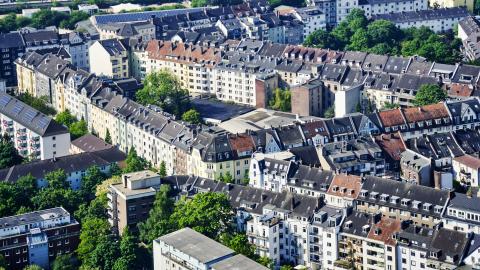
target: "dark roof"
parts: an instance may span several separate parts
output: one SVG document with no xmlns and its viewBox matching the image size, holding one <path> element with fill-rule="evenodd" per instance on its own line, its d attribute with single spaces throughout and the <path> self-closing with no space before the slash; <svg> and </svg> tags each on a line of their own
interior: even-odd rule
<svg viewBox="0 0 480 270">
<path fill-rule="evenodd" d="M 356 211 L 352 211 L 345 219 L 341 228 L 341 232 L 344 233 L 360 236 L 367 237 L 369 232 L 371 228 L 370 225 L 372 221 L 372 215 L 370 214 L 365 213 Z"/>
<path fill-rule="evenodd" d="M 459 265 L 462 261 L 463 256 L 467 248 L 470 238 L 465 233 L 458 231 L 441 228 L 435 232 L 432 242 L 430 247 L 431 251 L 441 251 L 436 259 L 440 261 L 447 261 L 447 257 L 452 259 L 454 265 Z"/>
<path fill-rule="evenodd" d="M 318 167 L 320 167 L 320 162 L 317 151 L 315 146 L 311 145 L 307 145 L 309 146 L 296 147 L 289 150 L 299 161 L 302 165 Z"/>
<path fill-rule="evenodd" d="M 377 177 L 367 176 L 362 186 L 362 191 L 364 190 L 368 192 L 367 196 L 358 196 L 357 200 L 371 202 L 381 206 L 392 207 L 418 213 L 440 217 L 440 213 L 435 211 L 434 207 L 444 207 L 449 197 L 449 191 L 445 190 L 439 190 L 430 187 L 392 180 Z M 419 209 L 412 207 L 412 201 L 419 201 L 422 205 Z M 391 197 L 386 201 L 382 201 L 380 197 L 383 193 Z M 397 203 L 393 203 L 390 199 L 394 196 L 398 197 L 400 201 Z M 424 210 L 423 206 L 426 202 L 431 205 L 430 210 Z M 401 204 L 401 199 L 408 199 L 409 203 L 405 206 Z M 379 196 L 375 199 L 370 196 L 375 191 Z"/>
<path fill-rule="evenodd" d="M 98 41 L 109 54 L 113 56 L 126 51 L 126 50 L 122 43 L 117 39 L 106 39 L 108 40 L 104 40 Z"/>
<path fill-rule="evenodd" d="M 42 43 L 44 41 L 48 41 L 49 43 L 52 41 L 56 43 L 59 39 L 59 37 L 58 33 L 52 30 L 37 30 L 39 31 L 34 31 L 26 33 L 23 34 L 23 38 L 25 42 L 26 43 L 30 42 L 33 44 L 34 42 L 38 42 Z"/>
<path fill-rule="evenodd" d="M 183 14 L 196 11 L 204 10 L 204 8 L 190 8 L 188 9 L 178 9 L 159 11 L 154 11 L 138 12 L 115 14 L 97 15 L 93 18 L 97 24 L 103 24 L 123 22 L 145 21 L 154 18 L 158 18 L 166 16 L 174 16 L 179 14 Z"/>
<path fill-rule="evenodd" d="M 232 118 L 246 113 L 254 110 L 254 108 L 240 105 L 236 104 L 228 104 L 208 99 L 196 98 L 191 100 L 193 106 L 200 114 L 202 118 L 214 119 L 220 121 L 225 121 Z"/>
<path fill-rule="evenodd" d="M 17 32 L 13 32 L 15 33 L 0 33 L 0 49 L 7 48 L 20 48 L 25 46 L 24 42 L 21 35 Z"/>
<path fill-rule="evenodd" d="M 21 177 L 29 174 L 38 179 L 44 179 L 45 174 L 59 169 L 63 169 L 67 175 L 72 172 L 83 171 L 94 165 L 99 166 L 105 166 L 115 162 L 119 162 L 125 160 L 125 154 L 113 146 L 112 148 L 95 152 L 88 152 L 60 157 L 53 159 L 35 161 L 24 164 L 16 165 L 6 169 L 0 170 L 0 180 L 8 182 L 16 182 Z"/>
<path fill-rule="evenodd" d="M 33 108 L 17 99 L 5 93 L 0 93 L 0 113 L 1 113 L 19 123 L 30 130 L 41 136 L 52 136 L 52 135 L 68 133 L 68 129 L 64 126 L 56 122 L 56 121 Z"/>
<path fill-rule="evenodd" d="M 469 16 L 469 13 L 466 7 L 455 7 L 451 8 L 442 8 L 422 10 L 412 11 L 393 13 L 389 13 L 372 15 L 372 20 L 387 20 L 396 23 L 415 22 L 429 20 L 439 20 L 453 18 L 463 18 Z"/>
<path fill-rule="evenodd" d="M 113 146 L 107 143 L 103 140 L 95 136 L 90 134 L 87 134 L 71 142 L 71 144 L 84 151 L 85 152 L 94 152 L 96 151 L 108 149 L 112 147 Z"/>
</svg>

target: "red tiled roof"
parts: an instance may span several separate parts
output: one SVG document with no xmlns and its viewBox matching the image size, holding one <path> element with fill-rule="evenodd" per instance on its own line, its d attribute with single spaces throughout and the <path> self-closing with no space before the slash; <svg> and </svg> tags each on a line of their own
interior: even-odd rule
<svg viewBox="0 0 480 270">
<path fill-rule="evenodd" d="M 182 43 L 177 43 L 169 41 L 163 41 L 153 40 L 148 43 L 146 50 L 150 59 L 167 60 L 167 61 L 183 63 L 197 63 L 202 62 L 206 65 L 212 67 L 221 60 L 221 53 L 220 49 L 212 47 L 208 47 L 199 45 L 193 45 Z"/>
<path fill-rule="evenodd" d="M 470 168 L 479 169 L 480 167 L 480 159 L 476 157 L 469 155 L 464 155 L 462 156 L 461 156 L 454 158 L 454 161 L 456 161 Z"/>
<path fill-rule="evenodd" d="M 464 97 L 468 97 L 472 95 L 473 91 L 473 89 L 468 86 L 470 85 L 462 84 L 451 84 L 448 90 L 448 94 L 449 96 Z"/>
<path fill-rule="evenodd" d="M 447 109 L 444 103 L 436 103 L 438 104 L 433 104 L 419 107 L 407 108 L 403 110 L 404 115 L 408 123 L 418 122 L 427 120 L 431 120 L 449 117 Z"/>
<path fill-rule="evenodd" d="M 358 197 L 361 187 L 361 177 L 354 175 L 338 174 L 340 175 L 335 175 L 333 179 L 327 192 L 327 194 L 337 196 L 350 198 L 354 199 Z M 335 187 L 339 190 L 334 191 Z"/>
<path fill-rule="evenodd" d="M 401 222 L 402 221 L 386 217 L 382 217 L 380 221 L 373 225 L 367 237 L 374 240 L 380 241 L 388 245 L 395 245 L 396 241 L 393 237 L 394 233 L 401 231 Z"/>
<path fill-rule="evenodd" d="M 378 115 L 384 127 L 399 126 L 405 124 L 405 122 L 401 112 L 400 109 L 395 109 L 391 110 L 379 111 Z"/>
<path fill-rule="evenodd" d="M 302 125 L 302 129 L 307 132 L 304 132 L 306 139 L 310 139 L 318 134 L 325 136 L 328 136 L 328 133 L 327 128 L 324 121 L 320 120 L 316 121 L 307 122 Z"/>
<path fill-rule="evenodd" d="M 232 150 L 240 152 L 251 150 L 254 150 L 254 144 L 253 139 L 249 136 L 245 134 L 241 134 L 237 135 L 233 135 L 229 136 L 230 143 Z"/>
<path fill-rule="evenodd" d="M 400 133 L 392 133 L 390 134 L 383 134 L 376 137 L 375 138 L 375 142 L 394 160 L 400 161 L 401 157 L 401 153 L 405 151 L 406 149 L 404 144 L 400 137 Z"/>
</svg>

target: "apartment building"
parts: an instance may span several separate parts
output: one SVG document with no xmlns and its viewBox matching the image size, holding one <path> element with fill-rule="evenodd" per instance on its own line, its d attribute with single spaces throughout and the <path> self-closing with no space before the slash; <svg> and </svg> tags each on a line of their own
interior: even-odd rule
<svg viewBox="0 0 480 270">
<path fill-rule="evenodd" d="M 441 216 L 450 198 L 450 191 L 444 190 L 439 190 L 434 188 L 403 182 L 368 176 L 363 180 L 360 193 L 356 199 L 356 209 L 361 212 L 365 212 L 374 214 L 378 212 L 385 216 L 399 220 L 410 220 L 416 225 L 432 228 L 436 225 L 441 222 Z"/>
<path fill-rule="evenodd" d="M 322 97 L 324 88 L 324 84 L 321 80 L 317 78 L 308 81 L 304 84 L 294 87 L 291 91 L 291 102 L 292 112 L 301 116 L 321 116 L 325 109 L 323 106 L 323 102 Z"/>
<path fill-rule="evenodd" d="M 468 194 L 456 193 L 452 196 L 446 208 L 442 217 L 442 220 L 446 229 L 454 230 L 459 231 L 465 233 L 473 233 L 478 234 L 480 231 L 480 212 L 478 207 L 478 203 L 480 200 L 479 196 L 478 191 L 470 190 Z"/>
<path fill-rule="evenodd" d="M 337 23 L 338 23 L 345 19 L 351 11 L 351 10 L 356 8 L 364 10 L 366 16 L 370 17 L 374 15 L 401 12 L 424 10 L 428 9 L 428 1 L 423 0 L 405 1 L 385 1 L 371 0 L 362 2 L 357 0 L 342 0 L 337 2 L 336 10 L 337 12 Z"/>
<path fill-rule="evenodd" d="M 156 29 L 155 25 L 150 21 L 139 21 L 141 22 L 123 23 L 117 23 L 101 24 L 96 26 L 100 36 L 100 40 L 113 39 L 118 39 L 139 38 L 144 41 L 155 39 L 156 35 L 155 31 Z"/>
<path fill-rule="evenodd" d="M 145 71 L 148 74 L 155 71 L 167 70 L 177 77 L 182 87 L 186 89 L 192 94 L 208 94 L 213 93 L 214 83 L 213 67 L 220 61 L 223 52 L 218 48 L 200 45 L 192 45 L 185 43 L 181 43 L 166 41 L 157 41 L 155 40 L 148 43 L 146 50 L 147 56 Z"/>
<path fill-rule="evenodd" d="M 219 100 L 263 108 L 267 106 L 269 98 L 273 92 L 279 85 L 278 76 L 272 69 L 268 69 L 258 64 L 253 63 L 249 64 L 249 61 L 253 61 L 252 55 L 241 57 L 236 61 L 221 62 L 216 65 L 214 69 L 214 92 Z"/>
<path fill-rule="evenodd" d="M 400 162 L 401 175 L 401 179 L 407 182 L 428 186 L 432 186 L 432 181 L 431 177 L 432 171 L 432 161 L 428 158 L 422 155 L 410 150 L 406 150 L 399 155 L 401 155 Z"/>
<path fill-rule="evenodd" d="M 95 41 L 89 48 L 90 72 L 96 74 L 97 76 L 115 79 L 128 78 L 129 76 L 129 67 L 128 52 L 124 45 L 117 39 L 107 39 L 105 40 Z"/>
<path fill-rule="evenodd" d="M 0 71 L 0 76 L 5 83 L 7 87 L 14 87 L 17 83 L 17 74 L 16 69 L 14 63 L 16 59 L 22 55 L 25 49 L 25 45 L 21 36 L 20 33 L 7 33 L 0 35 L 0 49 L 2 56 L 2 63 Z"/>
<path fill-rule="evenodd" d="M 421 27 L 426 27 L 435 32 L 445 32 L 454 29 L 458 22 L 469 16 L 469 13 L 466 7 L 454 7 L 450 8 L 429 9 L 395 13 L 379 14 L 371 16 L 373 20 L 385 20 L 392 21 L 395 25 L 401 29 L 404 29 L 414 27 L 418 28 Z"/>
<path fill-rule="evenodd" d="M 380 148 L 372 139 L 365 137 L 359 137 L 359 138 L 347 141 L 335 142 L 327 143 L 319 148 L 319 157 L 322 168 L 340 173 L 363 174 L 382 176 L 385 174 L 385 156 Z"/>
<path fill-rule="evenodd" d="M 397 233 L 396 237 L 398 245 L 397 249 L 398 267 L 402 269 L 454 269 L 458 268 L 462 261 L 470 243 L 471 236 L 461 232 L 439 227 L 435 229 L 422 227 L 410 224 L 408 226 Z M 453 246 L 451 243 L 455 243 Z"/>
<path fill-rule="evenodd" d="M 325 196 L 325 203 L 330 206 L 340 208 L 346 208 L 354 206 L 356 200 L 359 195 L 359 192 L 361 188 L 363 179 L 359 176 L 343 174 L 338 174 L 334 176 L 329 188 Z"/>
<path fill-rule="evenodd" d="M 20 155 L 34 160 L 38 158 L 42 160 L 65 156 L 69 154 L 70 140 L 70 134 L 67 128 L 56 122 L 51 118 L 13 97 L 5 93 L 0 93 L 0 110 L 1 132 L 8 135 L 14 143 L 15 147 L 18 151 Z"/>
<path fill-rule="evenodd" d="M 122 165 L 126 157 L 125 154 L 114 147 L 108 149 L 92 152 L 86 152 L 59 157 L 54 159 L 40 160 L 33 161 L 25 164 L 21 164 L 0 170 L 0 179 L 12 183 L 29 174 L 37 180 L 37 186 L 41 188 L 49 185 L 44 175 L 57 170 L 63 170 L 68 178 L 66 180 L 72 189 L 77 190 L 81 187 L 82 178 L 86 175 L 88 168 L 96 165 L 100 170 L 100 171 L 108 175 L 110 174 L 110 169 L 113 164 Z"/>
<path fill-rule="evenodd" d="M 119 184 L 110 185 L 107 195 L 108 199 L 108 220 L 115 232 L 120 235 L 122 234 L 125 228 L 127 228 L 132 231 L 138 231 L 137 224 L 147 219 L 149 212 L 152 208 L 157 190 L 160 186 L 161 180 L 159 175 L 151 171 L 145 170 L 121 175 L 122 182 Z"/>
<path fill-rule="evenodd" d="M 57 207 L 18 215 L 0 218 L 0 238 L 3 244 L 0 253 L 6 261 L 8 269 L 20 270 L 29 265 L 34 264 L 47 269 L 57 256 L 64 254 L 69 254 L 75 251 L 79 243 L 80 225 L 66 210 L 61 207 Z"/>
<path fill-rule="evenodd" d="M 395 235 L 401 228 L 401 222 L 397 220 L 385 217 L 381 217 L 381 215 L 372 215 L 354 211 L 346 217 L 344 221 L 338 237 L 339 253 L 339 259 L 335 263 L 336 269 L 349 269 L 358 267 L 372 269 L 397 269 L 396 252 L 396 244 Z"/>
<path fill-rule="evenodd" d="M 296 18 L 304 24 L 303 35 L 303 39 L 306 39 L 309 35 L 317 30 L 326 29 L 327 20 L 326 19 L 326 13 L 322 12 L 322 9 L 316 6 L 308 6 L 310 7 L 299 8 L 295 9 L 294 14 Z"/>
<path fill-rule="evenodd" d="M 266 270 L 269 269 L 242 255 L 235 255 L 235 251 L 189 228 L 185 228 L 165 235 L 153 241 L 154 270 L 186 270 L 190 269 L 213 270 L 225 270 L 234 268 L 240 270 Z"/>
</svg>

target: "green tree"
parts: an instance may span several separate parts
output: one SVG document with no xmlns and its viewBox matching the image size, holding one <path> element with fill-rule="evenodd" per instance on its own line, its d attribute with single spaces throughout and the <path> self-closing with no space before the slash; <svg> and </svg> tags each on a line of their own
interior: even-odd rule
<svg viewBox="0 0 480 270">
<path fill-rule="evenodd" d="M 64 171 L 65 170 L 59 169 L 56 170 L 45 174 L 45 180 L 47 181 L 48 185 L 49 188 L 60 189 L 68 189 L 70 186 L 67 180 L 67 176 Z"/>
<path fill-rule="evenodd" d="M 91 218 L 83 221 L 82 228 L 80 236 L 80 242 L 77 249 L 77 254 L 79 258 L 83 261 L 87 260 L 89 256 L 95 249 L 98 246 L 101 239 L 106 237 L 106 236 L 110 235 L 110 225 L 106 219 L 96 218 Z"/>
<path fill-rule="evenodd" d="M 59 255 L 57 256 L 52 264 L 51 270 L 76 270 L 77 268 L 75 265 L 71 254 L 65 254 L 63 255 Z"/>
<path fill-rule="evenodd" d="M 153 207 L 150 211 L 149 215 L 146 221 L 138 224 L 140 235 L 140 240 L 145 243 L 149 245 L 157 238 L 173 231 L 176 229 L 174 222 L 170 222 L 170 218 L 173 212 L 175 205 L 174 200 L 170 198 L 170 185 L 162 185 L 156 195 Z"/>
<path fill-rule="evenodd" d="M 144 170 L 148 167 L 148 162 L 144 159 L 143 158 L 138 156 L 136 151 L 135 148 L 131 147 L 128 153 L 127 157 L 125 161 L 126 165 L 123 171 L 124 173 L 128 173 L 133 172 Z"/>
<path fill-rule="evenodd" d="M 182 88 L 180 83 L 174 75 L 168 71 L 164 70 L 157 72 L 153 72 L 147 75 L 144 82 L 144 87 L 136 93 L 136 97 L 139 102 L 144 105 L 152 104 L 158 106 L 167 112 L 175 115 L 180 116 L 190 108 L 190 102 L 188 96 L 188 91 Z"/>
<path fill-rule="evenodd" d="M 400 107 L 399 104 L 392 103 L 386 102 L 388 103 L 385 103 L 382 109 L 395 109 Z"/>
<path fill-rule="evenodd" d="M 42 9 L 32 15 L 32 21 L 30 26 L 34 27 L 38 29 L 42 29 L 49 26 L 56 26 L 58 27 L 62 21 L 67 20 L 68 20 L 69 15 L 65 13 L 61 12 L 52 11 L 47 9 Z"/>
<path fill-rule="evenodd" d="M 167 176 L 166 164 L 165 161 L 162 161 L 160 165 L 159 174 L 162 178 L 163 177 Z"/>
<path fill-rule="evenodd" d="M 323 48 L 327 48 L 336 50 L 339 49 L 343 49 L 341 46 L 340 42 L 329 32 L 325 30 L 321 29 L 320 29 L 313 32 L 309 35 L 306 38 L 304 42 L 304 46 L 311 47 Z"/>
<path fill-rule="evenodd" d="M 120 255 L 120 251 L 118 243 L 112 235 L 103 235 L 105 236 L 100 236 L 94 249 L 91 251 L 83 262 L 85 265 L 95 269 L 114 269 L 114 266 Z"/>
<path fill-rule="evenodd" d="M 426 84 L 421 86 L 417 93 L 413 102 L 415 106 L 420 106 L 437 103 L 441 101 L 443 101 L 447 98 L 447 94 L 445 90 L 443 90 L 440 86 L 432 84 Z"/>
<path fill-rule="evenodd" d="M 395 24 L 390 21 L 384 20 L 376 20 L 367 25 L 367 33 L 369 37 L 372 44 L 378 44 L 383 43 L 390 44 L 394 44 L 401 39 L 401 33 L 400 29 L 395 26 Z"/>
<path fill-rule="evenodd" d="M 259 257 L 257 260 L 258 263 L 268 268 L 273 269 L 273 260 L 267 257 Z"/>
<path fill-rule="evenodd" d="M 82 120 L 72 123 L 69 129 L 72 139 L 75 139 L 80 137 L 88 133 L 88 129 L 86 121 L 82 119 Z"/>
<path fill-rule="evenodd" d="M 234 179 L 231 174 L 230 172 L 226 172 L 225 175 L 221 174 L 218 179 L 219 181 L 227 183 L 234 183 Z"/>
<path fill-rule="evenodd" d="M 107 207 L 108 199 L 106 193 L 102 193 L 94 199 L 88 203 L 83 203 L 79 206 L 77 211 L 75 211 L 74 215 L 82 224 L 85 220 L 94 218 L 107 219 Z"/>
<path fill-rule="evenodd" d="M 47 115 L 54 115 L 56 114 L 56 110 L 48 104 L 50 99 L 46 96 L 39 97 L 35 97 L 31 95 L 28 93 L 23 93 L 17 96 L 22 102 L 23 102 L 27 104 L 41 112 Z"/>
<path fill-rule="evenodd" d="M 113 176 L 117 176 L 121 175 L 122 172 L 120 168 L 116 162 L 110 165 L 110 175 Z"/>
<path fill-rule="evenodd" d="M 68 212 L 74 212 L 77 208 L 80 202 L 78 193 L 70 189 L 58 189 L 47 187 L 48 188 L 41 189 L 32 199 L 33 204 L 37 210 L 47 209 L 60 206 L 64 207 Z"/>
<path fill-rule="evenodd" d="M 1 268 L 6 269 L 7 267 L 7 261 L 6 261 L 4 256 L 0 254 L 0 270 Z"/>
<path fill-rule="evenodd" d="M 23 159 L 19 154 L 13 142 L 7 134 L 6 134 L 0 138 L 0 169 L 8 168 L 15 165 L 21 164 Z"/>
<path fill-rule="evenodd" d="M 276 89 L 275 89 L 273 98 L 270 100 L 269 104 L 272 109 L 287 112 L 291 111 L 291 93 L 289 90 L 285 90 L 278 88 Z"/>
<path fill-rule="evenodd" d="M 112 144 L 112 141 L 110 133 L 108 127 L 106 130 L 105 141 L 106 143 L 111 144 Z"/>
<path fill-rule="evenodd" d="M 58 123 L 62 124 L 69 128 L 73 123 L 77 121 L 77 119 L 72 115 L 68 109 L 64 111 L 59 113 L 58 113 L 55 119 Z"/>
<path fill-rule="evenodd" d="M 192 124 L 200 124 L 201 122 L 201 117 L 199 111 L 198 113 L 195 109 L 191 109 L 187 111 L 182 115 L 182 120 L 188 122 Z"/>
<path fill-rule="evenodd" d="M 123 231 L 120 243 L 120 257 L 115 263 L 113 269 L 116 270 L 121 270 L 140 269 L 137 265 L 137 240 L 135 235 L 131 234 L 127 226 Z"/>
<path fill-rule="evenodd" d="M 294 267 L 290 265 L 282 265 L 280 268 L 280 270 L 294 270 Z"/>
<path fill-rule="evenodd" d="M 368 35 L 366 30 L 359 28 L 353 35 L 350 40 L 350 44 L 348 45 L 347 46 L 347 50 L 351 50 L 364 51 L 368 50 L 370 46 L 369 44 L 370 38 Z"/>
<path fill-rule="evenodd" d="M 90 17 L 89 14 L 86 13 L 82 11 L 72 11 L 72 12 L 68 18 L 61 21 L 59 25 L 61 29 L 62 28 L 73 30 L 75 29 L 77 23 L 81 21 L 86 20 Z"/>
<path fill-rule="evenodd" d="M 327 109 L 324 113 L 324 117 L 327 118 L 333 118 L 335 115 L 335 110 L 333 104 L 331 107 L 327 108 Z"/>
<path fill-rule="evenodd" d="M 255 246 L 250 243 L 245 233 L 236 233 L 232 235 L 233 234 L 227 233 L 223 233 L 220 237 L 220 242 L 226 246 L 232 249 L 236 252 L 248 257 L 252 259 L 256 259 L 255 248 Z"/>
<path fill-rule="evenodd" d="M 105 174 L 101 171 L 99 167 L 95 165 L 93 165 L 87 169 L 85 176 L 82 178 L 80 192 L 82 196 L 85 200 L 89 200 L 93 199 L 95 194 L 97 185 L 101 183 L 107 178 Z"/>
<path fill-rule="evenodd" d="M 44 269 L 37 265 L 29 265 L 24 268 L 22 269 L 25 270 L 42 270 Z"/>
<path fill-rule="evenodd" d="M 199 193 L 191 200 L 181 199 L 176 205 L 175 210 L 171 217 L 172 221 L 176 222 L 178 228 L 189 227 L 211 238 L 215 238 L 223 231 L 227 228 L 227 226 L 233 217 L 233 214 L 228 197 L 223 193 L 217 193 L 209 192 L 207 193 Z"/>
</svg>

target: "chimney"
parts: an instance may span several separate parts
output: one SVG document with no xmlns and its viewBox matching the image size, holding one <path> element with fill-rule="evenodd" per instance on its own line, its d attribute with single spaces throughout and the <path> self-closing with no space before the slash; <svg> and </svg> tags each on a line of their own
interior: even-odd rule
<svg viewBox="0 0 480 270">
<path fill-rule="evenodd" d="M 128 175 L 122 175 L 122 181 L 124 188 L 128 188 L 127 187 L 128 177 L 129 179 Z"/>
</svg>

